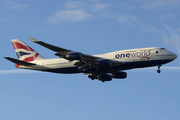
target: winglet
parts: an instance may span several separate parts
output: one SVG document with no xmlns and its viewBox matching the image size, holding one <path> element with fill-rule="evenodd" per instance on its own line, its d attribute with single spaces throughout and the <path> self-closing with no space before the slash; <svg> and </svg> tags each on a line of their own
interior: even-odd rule
<svg viewBox="0 0 180 120">
<path fill-rule="evenodd" d="M 31 41 L 37 43 L 35 42 L 39 42 L 39 41 L 31 37 L 28 38 L 31 40 Z"/>
</svg>

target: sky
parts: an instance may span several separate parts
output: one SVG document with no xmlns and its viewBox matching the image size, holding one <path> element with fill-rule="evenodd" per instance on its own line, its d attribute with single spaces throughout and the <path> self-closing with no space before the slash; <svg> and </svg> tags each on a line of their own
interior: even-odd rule
<svg viewBox="0 0 180 120">
<path fill-rule="evenodd" d="M 129 76 L 124 80 L 114 79 L 109 82 L 93 81 L 85 75 L 77 74 L 60 74 L 39 72 L 19 69 L 15 68 L 15 65 L 2 57 L 10 57 L 17 58 L 10 40 L 13 39 L 20 39 L 37 51 L 45 58 L 56 58 L 55 53 L 49 50 L 31 42 L 27 37 L 33 37 L 38 40 L 46 42 L 57 46 L 91 55 L 111 52 L 120 50 L 150 47 L 163 47 L 179 56 L 180 54 L 180 21 L 179 23 L 180 0 L 96 0 L 53 0 L 49 1 L 45 0 L 0 0 L 0 45 L 1 49 L 0 54 L 0 118 L 2 120 L 56 120 L 70 120 L 74 119 L 83 120 L 151 120 L 180 120 L 180 90 L 179 86 L 180 70 L 180 57 L 172 62 L 162 66 L 160 75 L 156 72 L 158 67 L 130 70 L 126 71 Z"/>
</svg>

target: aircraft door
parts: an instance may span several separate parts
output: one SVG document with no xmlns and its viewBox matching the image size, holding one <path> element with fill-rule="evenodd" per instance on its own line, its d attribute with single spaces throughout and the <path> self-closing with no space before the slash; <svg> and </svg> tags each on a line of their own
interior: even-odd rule
<svg viewBox="0 0 180 120">
<path fill-rule="evenodd" d="M 152 50 L 150 50 L 150 60 L 153 60 L 154 58 L 154 51 Z"/>
</svg>

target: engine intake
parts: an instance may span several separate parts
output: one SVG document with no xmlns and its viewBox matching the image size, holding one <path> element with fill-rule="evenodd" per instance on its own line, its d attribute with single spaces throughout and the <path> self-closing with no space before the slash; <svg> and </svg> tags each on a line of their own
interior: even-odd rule
<svg viewBox="0 0 180 120">
<path fill-rule="evenodd" d="M 64 57 L 71 60 L 81 60 L 83 57 L 82 53 L 72 53 L 68 54 Z"/>
<path fill-rule="evenodd" d="M 122 79 L 127 78 L 127 73 L 125 72 L 119 72 L 117 73 L 112 75 L 113 78 Z"/>
</svg>

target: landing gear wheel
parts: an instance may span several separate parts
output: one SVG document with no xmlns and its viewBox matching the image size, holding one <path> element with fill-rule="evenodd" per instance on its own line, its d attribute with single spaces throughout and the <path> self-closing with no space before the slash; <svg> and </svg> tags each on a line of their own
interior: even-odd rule
<svg viewBox="0 0 180 120">
<path fill-rule="evenodd" d="M 158 69 L 157 72 L 160 73 L 161 73 L 160 66 L 161 68 L 161 64 L 159 67 L 158 65 Z"/>
<path fill-rule="evenodd" d="M 92 73 L 91 73 L 87 75 L 89 76 L 88 77 L 92 80 L 97 79 L 97 75 Z"/>
</svg>

